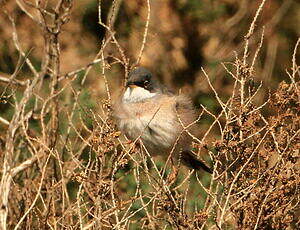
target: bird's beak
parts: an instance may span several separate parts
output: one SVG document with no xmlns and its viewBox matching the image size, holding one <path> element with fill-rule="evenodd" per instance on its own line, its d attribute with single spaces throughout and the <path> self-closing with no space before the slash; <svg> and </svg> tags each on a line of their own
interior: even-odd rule
<svg viewBox="0 0 300 230">
<path fill-rule="evenodd" d="M 132 83 L 127 83 L 127 87 L 133 88 L 137 88 L 138 86 Z"/>
</svg>

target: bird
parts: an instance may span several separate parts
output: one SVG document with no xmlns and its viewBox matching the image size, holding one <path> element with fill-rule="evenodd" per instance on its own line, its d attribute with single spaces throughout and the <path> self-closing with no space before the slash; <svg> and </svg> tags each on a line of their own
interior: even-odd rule
<svg viewBox="0 0 300 230">
<path fill-rule="evenodd" d="M 179 160 L 186 166 L 192 169 L 198 170 L 202 169 L 208 173 L 212 173 L 212 169 L 208 166 L 193 153 L 191 147 L 193 138 L 192 136 L 197 130 L 196 124 L 192 125 L 197 118 L 196 113 L 190 98 L 182 94 L 177 95 L 173 93 L 162 84 L 158 80 L 149 70 L 143 67 L 137 67 L 129 72 L 128 79 L 125 88 L 118 98 L 114 106 L 113 113 L 118 128 L 129 140 L 134 141 L 139 139 L 151 156 L 172 154 L 171 156 L 172 160 Z"/>
</svg>

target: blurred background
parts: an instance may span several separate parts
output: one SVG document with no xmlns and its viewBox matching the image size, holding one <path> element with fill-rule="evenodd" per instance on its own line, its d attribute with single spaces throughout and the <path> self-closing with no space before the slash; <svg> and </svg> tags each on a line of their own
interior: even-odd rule
<svg viewBox="0 0 300 230">
<path fill-rule="evenodd" d="M 234 80 L 223 67 L 221 63 L 234 72 L 236 57 L 243 57 L 245 37 L 261 0 L 151 0 L 150 20 L 145 48 L 139 65 L 147 67 L 166 85 L 175 92 L 181 92 L 189 95 L 200 112 L 200 104 L 206 107 L 214 114 L 218 114 L 221 109 L 200 68 L 204 68 L 223 102 L 230 97 L 233 91 Z M 101 64 L 94 64 L 88 73 L 85 68 L 96 58 L 104 39 L 110 34 L 99 24 L 98 0 L 87 0 L 83 1 L 74 1 L 69 21 L 62 26 L 62 31 L 59 36 L 60 44 L 60 78 L 73 71 L 76 71 L 75 80 L 70 83 L 67 79 L 59 82 L 61 88 L 68 83 L 72 86 L 59 95 L 59 133 L 73 144 L 79 160 L 88 161 L 88 148 L 77 146 L 82 142 L 72 130 L 69 138 L 67 114 L 74 111 L 74 123 L 81 125 L 80 133 L 84 137 L 89 136 L 86 127 L 91 130 L 95 127 L 91 118 L 90 109 L 98 114 L 102 111 L 103 100 L 107 97 Z M 291 68 L 294 48 L 300 33 L 300 2 L 291 0 L 273 0 L 267 1 L 258 19 L 254 33 L 250 40 L 249 64 L 251 62 L 264 32 L 263 43 L 255 64 L 255 70 L 252 74 L 252 84 L 258 86 L 262 81 L 262 89 L 255 98 L 257 105 L 262 104 L 271 92 L 277 88 L 281 81 L 291 81 L 285 71 Z M 5 1 L 0 1 L 0 116 L 10 122 L 14 113 L 14 95 L 17 100 L 23 96 L 25 87 L 21 85 L 9 85 L 1 79 L 8 79 L 14 72 L 19 59 L 14 32 L 18 37 L 19 46 L 31 61 L 38 72 L 42 69 L 41 64 L 45 55 L 43 29 L 28 16 L 39 17 L 38 11 L 29 5 L 36 1 Z M 137 60 L 142 44 L 148 12 L 147 0 L 118 0 L 114 6 L 115 16 L 112 20 L 116 38 L 129 61 L 129 65 L 133 65 Z M 125 67 L 116 61 L 116 58 L 123 59 L 115 44 L 109 43 L 105 49 L 105 73 L 111 93 L 116 95 L 125 79 Z M 135 186 L 130 165 L 119 171 L 118 177 L 126 175 L 125 179 L 118 184 L 118 193 L 130 201 Z M 48 98 L 50 89 L 50 75 L 45 73 L 42 86 L 27 103 L 28 111 L 41 112 L 32 107 L 41 98 Z M 199 209 L 203 207 L 206 195 L 195 182 L 197 177 L 192 177 L 190 192 L 198 199 L 189 199 L 191 208 L 198 201 Z M 112 9 L 112 0 L 102 0 L 101 5 L 101 19 L 106 24 Z M 22 81 L 34 78 L 28 66 L 24 64 L 15 78 Z M 29 120 L 30 129 L 37 136 L 41 136 L 41 128 L 34 117 Z M 71 181 L 66 182 L 71 197 L 74 201 L 79 183 Z M 4 147 L 7 125 L 0 121 L 0 144 Z M 211 124 L 213 119 L 207 115 L 200 121 L 203 133 Z M 79 172 L 72 158 L 67 158 L 66 171 L 73 167 Z M 61 140 L 58 152 L 66 158 L 65 150 L 65 142 Z M 218 139 L 218 126 L 216 128 L 207 139 Z M 46 1 L 48 11 L 59 1 Z M 95 137 L 100 145 L 111 144 L 100 139 L 100 135 Z M 205 186 L 209 184 L 210 177 L 202 174 Z M 24 186 L 22 177 L 15 183 Z M 163 162 L 158 162 L 159 168 L 163 168 Z M 179 174 L 180 180 L 184 179 L 185 175 Z M 23 152 L 19 155 L 22 160 L 24 152 L 20 147 Z M 54 178 L 50 173 L 49 182 Z M 49 112 L 45 120 L 50 120 Z M 136 210 L 142 206 L 132 206 Z M 31 187 L 23 186 L 24 191 Z M 15 22 L 15 31 L 11 19 Z M 101 190 L 97 183 L 95 187 Z M 39 167 L 35 172 L 40 172 Z M 264 112 L 269 113 L 268 108 Z M 110 165 L 104 165 L 109 169 Z M 26 198 L 26 192 L 22 195 Z M 14 210 L 20 210 L 18 206 Z M 194 212 L 193 207 L 189 211 Z M 39 99 L 34 98 L 37 94 Z"/>
<path fill-rule="evenodd" d="M 146 66 L 170 88 L 176 91 L 180 90 L 189 94 L 193 99 L 196 105 L 203 104 L 215 112 L 217 105 L 211 95 L 212 93 L 201 71 L 201 66 L 205 69 L 217 90 L 226 98 L 230 93 L 233 86 L 232 81 L 222 66 L 220 62 L 234 62 L 235 55 L 242 56 L 244 39 L 260 1 L 236 0 L 221 0 L 217 1 L 209 0 L 153 0 L 151 4 L 151 13 L 149 29 L 146 45 L 141 61 L 141 65 Z M 255 82 L 263 81 L 262 100 L 266 95 L 267 91 L 276 87 L 280 81 L 289 80 L 285 72 L 291 65 L 292 53 L 297 39 L 300 35 L 300 18 L 299 1 L 287 0 L 267 1 L 262 13 L 258 20 L 259 25 L 250 42 L 250 47 L 257 47 L 260 40 L 263 26 L 265 27 L 264 41 L 261 52 L 256 63 L 256 72 L 252 75 Z M 70 21 L 63 27 L 63 31 L 60 35 L 61 47 L 61 74 L 75 70 L 85 66 L 93 60 L 99 49 L 106 30 L 98 24 L 98 3 L 94 0 L 76 1 L 73 6 Z M 7 76 L 13 73 L 18 59 L 18 54 L 12 40 L 13 27 L 7 15 L 11 15 L 15 20 L 20 45 L 25 52 L 29 52 L 29 57 L 39 70 L 43 52 L 43 42 L 42 31 L 19 7 L 15 1 L 2 1 L 0 17 L 0 75 Z M 136 61 L 142 42 L 147 15 L 147 2 L 142 0 L 135 1 L 120 1 L 116 8 L 116 14 L 114 26 L 116 36 L 132 65 Z M 105 88 L 99 64 L 95 64 L 88 75 L 83 90 L 91 96 L 91 100 L 97 100 L 105 95 Z M 124 68 L 119 64 L 114 64 L 106 73 L 110 87 L 114 90 L 121 85 L 124 78 Z M 101 3 L 101 17 L 105 23 L 111 6 L 111 1 L 106 0 Z M 30 79 L 32 75 L 25 65 L 18 74 L 17 79 Z M 10 106 L 0 104 L 0 114 L 9 119 L 7 112 Z M 120 56 L 112 45 L 106 49 L 109 55 Z M 33 14 L 37 14 L 34 10 L 27 8 Z M 108 65 L 112 60 L 107 59 Z M 251 52 L 250 58 L 255 54 Z M 0 83 L 0 87 L 5 86 Z"/>
</svg>

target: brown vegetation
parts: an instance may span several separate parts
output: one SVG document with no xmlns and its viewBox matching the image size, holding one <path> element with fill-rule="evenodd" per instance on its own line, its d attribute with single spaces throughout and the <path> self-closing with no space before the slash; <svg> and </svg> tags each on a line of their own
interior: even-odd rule
<svg viewBox="0 0 300 230">
<path fill-rule="evenodd" d="M 0 38 L 3 43 L 0 64 L 0 229 L 235 229 L 300 229 L 300 161 L 299 157 L 300 141 L 300 69 L 296 59 L 299 52 L 300 40 L 295 28 L 297 18 L 290 14 L 292 20 L 288 24 L 284 16 L 287 11 L 291 14 L 299 5 L 288 0 L 281 4 L 277 1 L 222 1 L 215 3 L 192 1 L 104 1 L 99 3 L 67 0 L 49 1 L 16 1 L 1 1 Z M 190 93 L 196 104 L 202 106 L 198 121 L 202 136 L 194 138 L 194 149 L 213 166 L 215 172 L 210 176 L 203 172 L 195 172 L 181 166 L 178 174 L 174 174 L 171 163 L 152 158 L 141 147 L 129 142 L 116 128 L 111 116 L 114 92 L 126 81 L 129 69 L 138 64 L 150 67 L 168 85 Z M 287 29 L 291 33 L 282 40 L 276 31 L 276 26 Z M 225 10 L 238 4 L 232 15 Z M 96 38 L 90 31 L 96 29 Z"/>
</svg>

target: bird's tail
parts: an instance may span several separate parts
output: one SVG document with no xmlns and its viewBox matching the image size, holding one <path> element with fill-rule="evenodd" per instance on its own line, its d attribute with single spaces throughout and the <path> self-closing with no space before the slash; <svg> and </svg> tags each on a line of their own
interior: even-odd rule
<svg viewBox="0 0 300 230">
<path fill-rule="evenodd" d="M 206 165 L 203 161 L 199 160 L 196 155 L 192 152 L 188 150 L 186 150 L 181 152 L 181 159 L 183 164 L 187 166 L 196 170 L 202 169 L 209 173 L 213 173 L 212 169 Z"/>
</svg>

